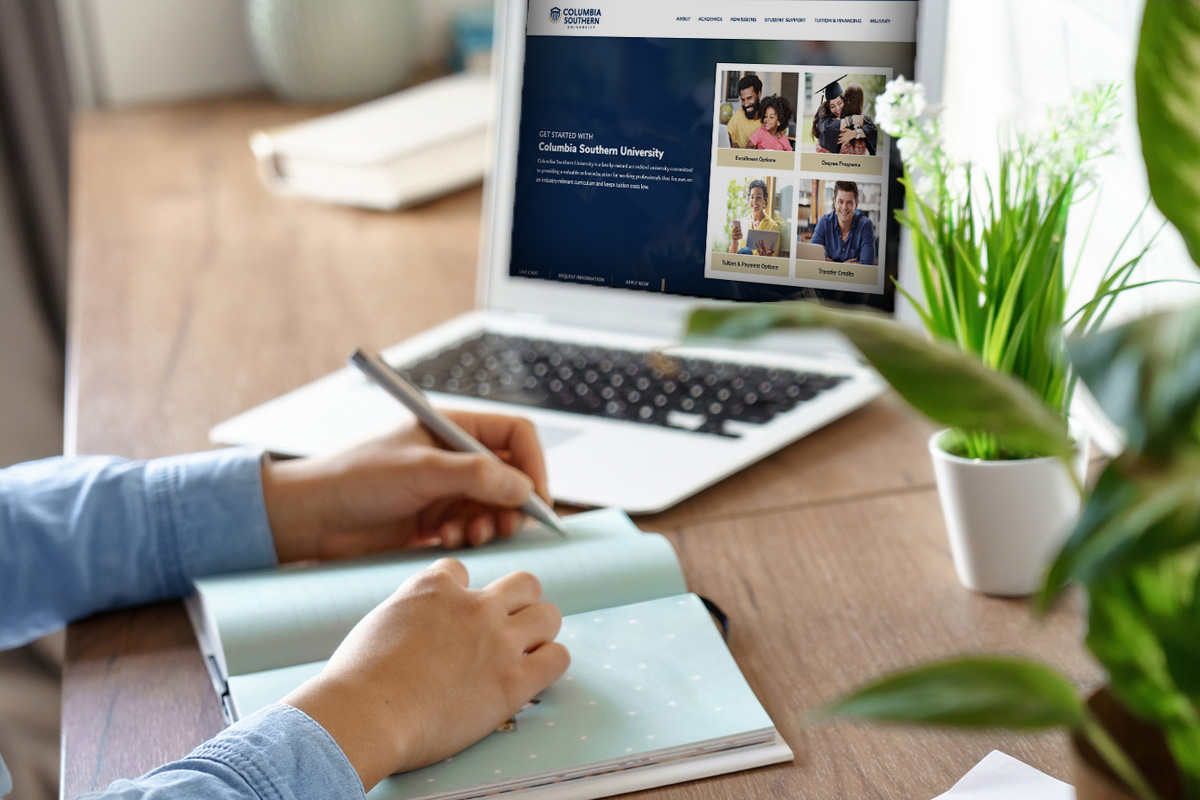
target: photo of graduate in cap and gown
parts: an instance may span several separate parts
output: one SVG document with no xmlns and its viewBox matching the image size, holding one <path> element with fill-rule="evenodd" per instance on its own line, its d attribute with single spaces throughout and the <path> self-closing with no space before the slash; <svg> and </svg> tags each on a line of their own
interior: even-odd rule
<svg viewBox="0 0 1200 800">
<path fill-rule="evenodd" d="M 811 100 L 816 106 L 810 133 L 816 152 L 846 155 L 876 155 L 878 135 L 877 128 L 867 111 L 873 108 L 875 97 L 882 91 L 885 80 L 881 75 L 843 75 L 812 91 Z M 809 74 L 813 87 L 821 77 Z M 856 78 L 843 86 L 841 81 Z"/>
</svg>

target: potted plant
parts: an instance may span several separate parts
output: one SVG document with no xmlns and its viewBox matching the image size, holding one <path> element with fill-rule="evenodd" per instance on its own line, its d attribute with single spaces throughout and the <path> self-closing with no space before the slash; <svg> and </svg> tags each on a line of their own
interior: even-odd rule
<svg viewBox="0 0 1200 800">
<path fill-rule="evenodd" d="M 956 398 L 951 383 L 918 381 L 913 391 L 936 390 L 915 404 L 950 428 L 933 436 L 929 444 L 957 573 L 964 586 L 983 593 L 1008 596 L 1032 594 L 1077 514 L 1088 454 L 1086 439 L 1066 422 L 1075 380 L 1062 346 L 1064 333 L 1094 331 L 1106 316 L 1117 294 L 1136 285 L 1129 280 L 1146 249 L 1121 263 L 1115 256 L 1101 277 L 1090 301 L 1070 315 L 1065 302 L 1075 271 L 1068 267 L 1064 246 L 1069 210 L 1092 187 L 1091 166 L 1111 149 L 1106 143 L 1115 121 L 1116 87 L 1111 85 L 1081 95 L 1042 131 L 1014 135 L 1000 156 L 997 174 L 980 196 L 975 168 L 954 161 L 943 144 L 937 116 L 926 114 L 922 87 L 901 78 L 891 82 L 877 103 L 877 123 L 899 141 L 905 166 L 906 208 L 895 216 L 911 235 L 924 303 L 897 287 L 915 309 L 932 340 L 957 349 L 990 370 L 1018 378 L 1048 412 L 1043 441 L 1031 442 L 968 419 L 956 423 L 944 410 L 983 399 Z M 780 304 L 769 309 L 705 310 L 692 316 L 689 335 L 743 335 L 776 325 L 835 325 L 856 343 L 866 327 L 849 316 L 827 314 L 802 305 Z M 882 328 L 871 335 L 889 342 L 880 354 L 887 361 L 900 333 Z M 864 349 L 864 354 L 891 380 L 886 367 Z M 930 357 L 916 342 L 915 358 Z M 745 327 L 749 319 L 759 323 L 753 331 Z"/>
<path fill-rule="evenodd" d="M 1021 659 L 976 657 L 946 661 L 888 676 L 838 701 L 825 711 L 871 719 L 972 727 L 1007 727 L 1031 731 L 1060 726 L 1072 732 L 1078 756 L 1077 795 L 1082 800 L 1117 798 L 1200 798 L 1200 307 L 1147 318 L 1110 331 L 1072 338 L 1066 345 L 1072 367 L 1127 438 L 1127 449 L 1101 473 L 1069 538 L 1046 575 L 1034 607 L 1043 611 L 1067 584 L 1078 583 L 1087 595 L 1087 646 L 1107 672 L 1108 686 L 1085 702 L 1070 682 L 1043 665 Z M 694 319 L 694 328 L 747 334 L 778 325 L 831 324 L 844 330 L 906 399 L 936 419 L 964 430 L 985 431 L 1012 446 L 1065 457 L 1068 442 L 1061 424 L 1061 409 L 1051 409 L 1023 382 L 1013 380 L 942 342 L 928 342 L 885 321 L 842 316 L 826 309 L 759 308 L 737 316 L 707 310 Z M 1137 61 L 1137 93 L 1147 172 L 1155 202 L 1181 232 L 1194 260 L 1200 261 L 1200 188 L 1193 176 L 1200 159 L 1200 135 L 1188 111 L 1200 93 L 1200 72 L 1190 55 L 1200 49 L 1200 15 L 1167 0 L 1147 0 Z"/>
<path fill-rule="evenodd" d="M 972 657 L 933 664 L 886 677 L 835 703 L 828 711 L 870 719 L 1032 730 L 1060 727 L 1074 734 L 1083 771 L 1077 773 L 1080 797 L 1200 798 L 1200 307 L 1151 317 L 1069 344 L 1070 355 L 1080 376 L 1129 438 L 1126 452 L 1106 466 L 1087 500 L 1077 525 L 1051 567 L 1034 605 L 1044 610 L 1067 583 L 1079 583 L 1087 595 L 1087 647 L 1106 670 L 1109 687 L 1085 703 L 1070 682 L 1039 663 L 1013 658 Z"/>
</svg>

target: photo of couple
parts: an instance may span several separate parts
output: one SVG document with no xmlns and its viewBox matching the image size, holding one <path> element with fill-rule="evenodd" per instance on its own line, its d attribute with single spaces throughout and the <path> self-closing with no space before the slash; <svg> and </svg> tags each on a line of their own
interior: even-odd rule
<svg viewBox="0 0 1200 800">
<path fill-rule="evenodd" d="M 799 82 L 799 73 L 739 71 L 729 70 L 721 73 L 720 88 L 717 110 L 719 125 L 717 141 L 720 148 L 771 150 L 790 152 L 795 151 L 796 116 Z"/>
<path fill-rule="evenodd" d="M 886 79 L 884 75 L 852 74 L 807 73 L 805 83 L 806 108 L 811 109 L 811 127 L 806 126 L 806 139 L 802 147 L 805 151 L 855 156 L 859 155 L 876 156 L 878 147 L 878 130 L 873 120 L 875 99 L 884 90 Z"/>
</svg>

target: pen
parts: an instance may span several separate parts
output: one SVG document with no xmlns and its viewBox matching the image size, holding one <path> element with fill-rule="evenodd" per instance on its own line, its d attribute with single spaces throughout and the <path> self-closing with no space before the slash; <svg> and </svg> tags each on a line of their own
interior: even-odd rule
<svg viewBox="0 0 1200 800">
<path fill-rule="evenodd" d="M 430 404 L 422 391 L 404 378 L 379 356 L 358 349 L 348 358 L 352 364 L 412 412 L 431 433 L 449 447 L 457 451 L 481 454 L 500 460 L 495 454 Z M 533 492 L 521 509 L 541 523 L 563 536 L 567 537 L 567 531 L 562 521 L 542 498 Z"/>
</svg>

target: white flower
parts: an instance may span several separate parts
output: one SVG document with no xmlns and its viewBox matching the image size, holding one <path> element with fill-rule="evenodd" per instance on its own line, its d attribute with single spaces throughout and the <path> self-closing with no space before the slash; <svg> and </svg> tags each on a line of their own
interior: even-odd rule
<svg viewBox="0 0 1200 800">
<path fill-rule="evenodd" d="M 928 167 L 938 161 L 941 149 L 941 141 L 937 127 L 933 120 L 923 117 L 911 122 L 905 134 L 896 139 L 903 159 L 907 167 Z"/>
<path fill-rule="evenodd" d="M 1117 85 L 1110 84 L 1094 90 L 1075 94 L 1071 102 L 1050 114 L 1047 127 L 1041 131 L 1028 134 L 1024 139 L 1028 147 L 1026 155 L 1031 163 L 1044 170 L 1053 180 L 1064 181 L 1073 177 L 1077 187 L 1087 186 L 1096 180 L 1095 160 L 1115 150 L 1116 129 L 1121 113 L 1117 105 Z"/>
<path fill-rule="evenodd" d="M 925 89 L 921 84 L 907 80 L 901 76 L 887 83 L 885 92 L 876 99 L 876 125 L 891 136 L 902 137 L 908 134 L 924 112 L 926 106 Z"/>
<path fill-rule="evenodd" d="M 923 173 L 916 176 L 913 187 L 918 197 L 919 197 L 928 204 L 936 206 L 935 192 L 937 187 L 933 179 L 928 175 Z"/>
<path fill-rule="evenodd" d="M 969 170 L 969 166 L 955 166 L 944 174 L 946 191 L 948 195 L 953 202 L 957 202 L 964 198 L 967 190 Z"/>
</svg>

